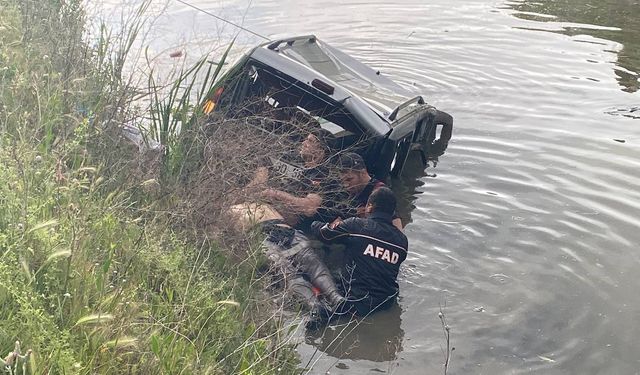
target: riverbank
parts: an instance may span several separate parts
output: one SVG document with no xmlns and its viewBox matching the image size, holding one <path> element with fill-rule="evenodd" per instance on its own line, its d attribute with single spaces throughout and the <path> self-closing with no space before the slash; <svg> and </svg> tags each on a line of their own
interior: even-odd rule
<svg viewBox="0 0 640 375">
<path fill-rule="evenodd" d="M 259 257 L 250 257 L 239 263 L 215 242 L 201 236 L 189 236 L 189 225 L 176 226 L 164 210 L 175 197 L 159 187 L 157 173 L 144 168 L 139 150 L 123 141 L 118 129 L 130 115 L 134 91 L 122 77 L 122 68 L 132 41 L 144 21 L 143 12 L 132 20 L 126 34 L 116 36 L 103 29 L 96 43 L 86 44 L 86 23 L 82 2 L 28 1 L 7 0 L 0 3 L 0 195 L 0 353 L 4 357 L 20 341 L 23 355 L 30 351 L 25 368 L 28 373 L 163 373 L 242 374 L 296 373 L 297 361 L 292 348 L 285 343 L 287 332 L 279 316 L 265 300 L 262 282 L 256 275 Z"/>
</svg>

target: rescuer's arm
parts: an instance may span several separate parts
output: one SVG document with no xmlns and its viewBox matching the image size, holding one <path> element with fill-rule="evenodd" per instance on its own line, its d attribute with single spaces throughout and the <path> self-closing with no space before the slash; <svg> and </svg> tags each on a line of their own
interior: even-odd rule
<svg viewBox="0 0 640 375">
<path fill-rule="evenodd" d="M 323 242 L 328 244 L 333 243 L 339 243 L 345 240 L 349 237 L 350 233 L 348 226 L 349 223 L 344 221 L 340 218 L 338 218 L 331 223 L 327 223 L 319 221 L 314 221 L 311 225 L 311 234 L 313 235 Z"/>
</svg>

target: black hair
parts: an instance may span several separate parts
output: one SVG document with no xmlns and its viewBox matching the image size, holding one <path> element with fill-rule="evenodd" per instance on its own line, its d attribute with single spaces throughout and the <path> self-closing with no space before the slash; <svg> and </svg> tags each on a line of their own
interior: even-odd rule
<svg viewBox="0 0 640 375">
<path fill-rule="evenodd" d="M 373 212 L 379 212 L 386 213 L 392 215 L 395 213 L 397 201 L 395 196 L 392 190 L 387 187 L 380 187 L 372 192 L 368 199 L 367 203 L 373 205 Z"/>
<path fill-rule="evenodd" d="M 340 170 L 345 172 L 351 170 L 361 171 L 367 169 L 364 159 L 359 154 L 351 152 L 346 152 L 348 153 L 341 154 L 339 158 L 338 163 Z"/>
</svg>

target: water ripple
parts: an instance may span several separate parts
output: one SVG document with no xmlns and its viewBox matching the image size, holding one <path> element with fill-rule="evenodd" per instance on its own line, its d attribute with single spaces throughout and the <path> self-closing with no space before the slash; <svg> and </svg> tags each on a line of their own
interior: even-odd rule
<svg viewBox="0 0 640 375">
<path fill-rule="evenodd" d="M 637 78 L 633 68 L 619 63 L 627 46 L 598 36 L 632 32 L 617 26 L 567 21 L 565 15 L 519 9 L 534 2 L 526 1 L 462 0 L 458 2 L 410 0 L 330 1 L 307 3 L 268 0 L 253 2 L 234 0 L 215 2 L 193 0 L 194 4 L 269 36 L 313 33 L 367 63 L 455 117 L 454 137 L 436 169 L 437 178 L 403 179 L 393 188 L 403 192 L 405 215 L 412 218 L 406 229 L 411 249 L 400 275 L 403 343 L 396 365 L 401 374 L 441 373 L 441 329 L 437 314 L 443 306 L 455 336 L 455 372 L 474 374 L 636 373 L 638 367 L 640 304 L 636 277 L 640 262 L 640 188 L 640 128 L 637 121 L 638 96 L 620 90 L 620 74 Z M 194 56 L 219 35 L 230 36 L 235 31 L 174 3 L 158 44 L 157 50 L 178 45 Z M 376 362 L 354 359 L 342 358 L 354 374 L 381 368 Z M 317 368 L 341 374 L 329 355 Z M 174 30 L 187 30 L 202 37 L 191 48 L 185 35 Z M 260 41 L 241 33 L 237 43 L 248 47 Z M 313 353 L 314 349 L 301 344 L 301 355 Z M 543 7 L 561 3 L 541 0 Z"/>
</svg>

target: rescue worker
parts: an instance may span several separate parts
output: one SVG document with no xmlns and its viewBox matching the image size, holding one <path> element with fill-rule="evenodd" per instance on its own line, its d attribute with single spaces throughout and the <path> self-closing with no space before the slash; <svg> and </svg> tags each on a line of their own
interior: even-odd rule
<svg viewBox="0 0 640 375">
<path fill-rule="evenodd" d="M 346 255 L 348 274 L 342 287 L 343 296 L 347 299 L 332 313 L 366 316 L 373 312 L 392 306 L 398 294 L 397 277 L 401 263 L 406 259 L 408 248 L 408 241 L 406 236 L 391 223 L 396 207 L 396 199 L 394 194 L 388 187 L 381 187 L 371 193 L 365 207 L 365 218 L 352 217 L 345 220 L 337 219 L 331 223 L 315 221 L 312 225 L 312 233 L 323 242 L 329 244 L 343 244 Z"/>
<path fill-rule="evenodd" d="M 343 187 L 349 194 L 349 208 L 342 212 L 343 217 L 351 217 L 353 216 L 364 217 L 366 205 L 371 194 L 378 189 L 386 186 L 383 182 L 371 176 L 368 172 L 363 158 L 358 154 L 350 152 L 340 155 L 339 162 L 340 177 Z M 395 213 L 392 219 L 393 225 L 402 230 L 403 228 L 401 219 Z"/>
</svg>

